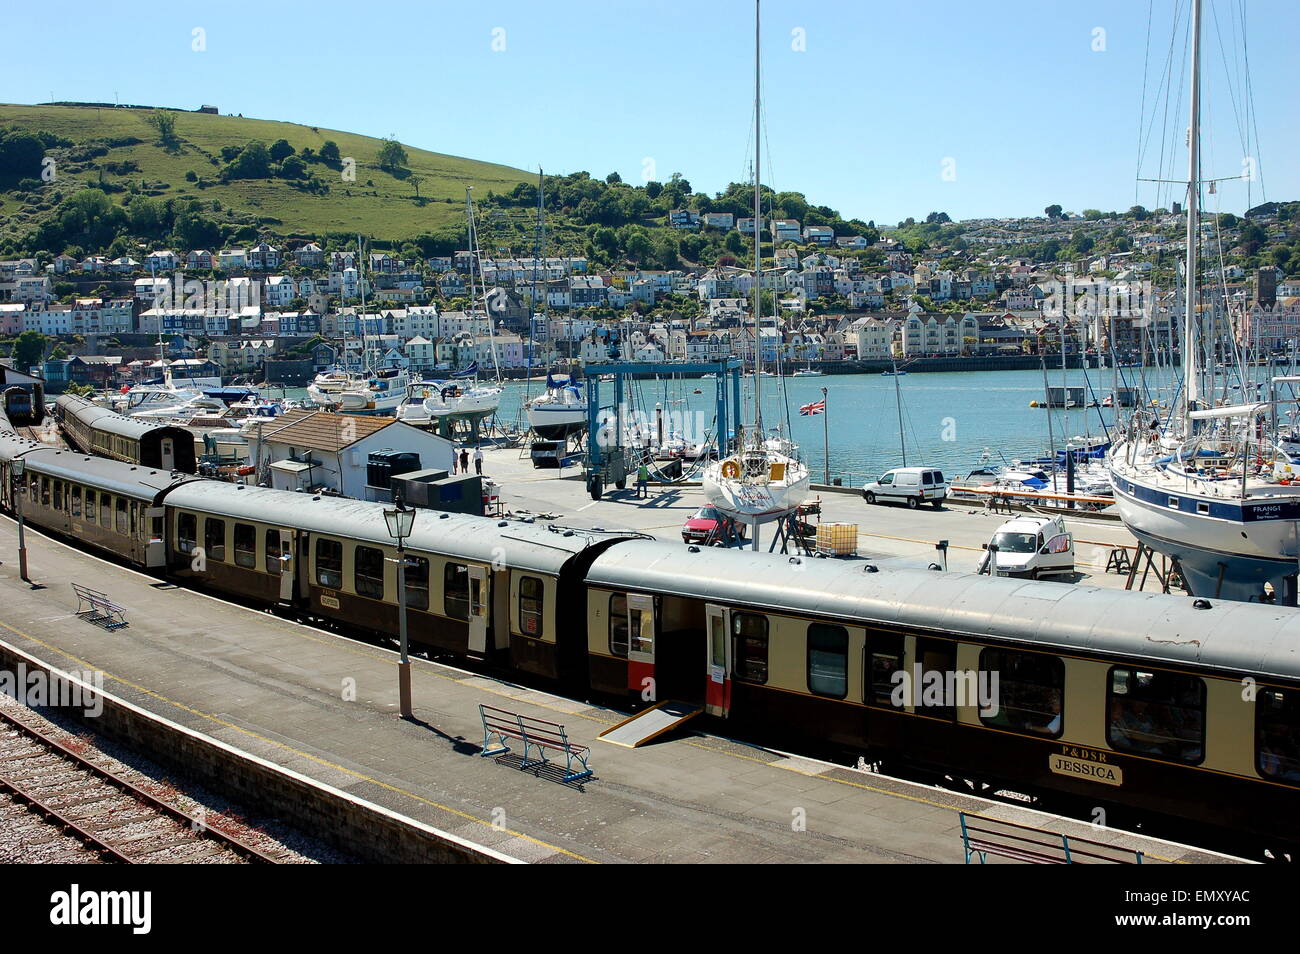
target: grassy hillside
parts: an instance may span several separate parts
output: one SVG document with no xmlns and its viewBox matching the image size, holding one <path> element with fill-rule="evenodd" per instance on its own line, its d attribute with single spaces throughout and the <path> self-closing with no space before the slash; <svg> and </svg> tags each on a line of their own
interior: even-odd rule
<svg viewBox="0 0 1300 954">
<path fill-rule="evenodd" d="M 0 126 L 35 134 L 41 130 L 76 142 L 140 140 L 137 144 L 110 145 L 106 154 L 81 161 L 60 162 L 57 182 L 30 193 L 0 192 L 0 235 L 13 236 L 27 231 L 52 211 L 49 193 L 73 194 L 79 184 L 102 180 L 130 188 L 144 181 L 147 194 L 198 198 L 208 207 L 215 201 L 227 212 L 254 219 L 283 235 L 359 232 L 384 240 L 400 241 L 442 226 L 462 223 L 465 185 L 473 185 L 477 196 L 506 191 L 532 176 L 517 169 L 407 147 L 409 175 L 397 177 L 377 167 L 381 139 L 283 122 L 173 111 L 179 145 L 171 151 L 158 144 L 158 132 L 147 122 L 151 109 L 0 105 Z M 320 164 L 310 165 L 311 174 L 329 186 L 329 194 L 311 194 L 280 178 L 217 181 L 222 148 L 259 140 L 268 145 L 283 138 L 299 152 L 308 147 L 317 152 L 328 139 L 338 144 L 341 156 L 356 159 L 356 181 L 343 181 L 339 170 Z M 414 177 L 419 177 L 418 192 L 428 202 L 417 201 Z M 189 171 L 205 185 L 185 180 Z M 126 192 L 115 192 L 114 201 L 120 203 Z"/>
</svg>

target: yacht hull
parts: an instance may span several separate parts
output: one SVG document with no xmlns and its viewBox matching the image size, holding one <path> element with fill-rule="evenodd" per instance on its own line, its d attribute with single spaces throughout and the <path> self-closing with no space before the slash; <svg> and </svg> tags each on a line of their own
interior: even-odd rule
<svg viewBox="0 0 1300 954">
<path fill-rule="evenodd" d="M 1279 597 L 1286 591 L 1286 578 L 1297 574 L 1297 524 L 1300 520 L 1300 499 L 1288 496 L 1279 499 L 1231 500 L 1169 489 L 1121 470 L 1111 471 L 1116 503 L 1125 525 L 1142 543 L 1165 555 L 1177 558 L 1193 595 L 1258 602 L 1267 582 Z"/>
</svg>

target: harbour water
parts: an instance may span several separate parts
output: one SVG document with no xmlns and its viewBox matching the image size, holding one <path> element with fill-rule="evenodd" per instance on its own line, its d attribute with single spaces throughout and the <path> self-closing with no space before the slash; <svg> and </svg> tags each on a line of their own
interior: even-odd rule
<svg viewBox="0 0 1300 954">
<path fill-rule="evenodd" d="M 978 466 L 986 449 L 994 465 L 1044 454 L 1048 446 L 1048 413 L 1058 448 L 1067 437 L 1102 434 L 1115 420 L 1110 408 L 1043 409 L 1029 406 L 1045 399 L 1042 370 L 912 373 L 897 379 L 908 465 L 937 466 L 956 477 Z M 764 427 L 787 427 L 817 481 L 824 475 L 824 443 L 829 443 L 832 477 L 839 476 L 851 484 L 903 464 L 894 378 L 885 375 L 859 374 L 763 379 Z M 714 424 L 714 381 L 698 379 L 665 379 L 628 382 L 628 410 L 653 423 L 657 404 L 667 413 L 671 428 L 694 440 Z M 521 422 L 523 401 L 542 392 L 542 382 L 506 382 L 497 418 L 508 427 Z M 1112 371 L 1065 372 L 1066 385 L 1087 388 L 1088 399 L 1100 402 L 1111 392 Z M 821 388 L 827 388 L 828 417 L 799 415 L 800 406 L 822 400 Z M 752 419 L 752 379 L 742 382 L 746 424 Z M 601 382 L 601 404 L 613 402 L 613 383 Z M 1062 385 L 1062 369 L 1049 367 L 1049 385 Z M 1122 386 L 1133 386 L 1137 371 L 1125 370 Z M 1150 367 L 1143 372 L 1149 387 L 1159 374 Z M 305 397 L 305 390 L 289 389 L 288 398 Z"/>
</svg>

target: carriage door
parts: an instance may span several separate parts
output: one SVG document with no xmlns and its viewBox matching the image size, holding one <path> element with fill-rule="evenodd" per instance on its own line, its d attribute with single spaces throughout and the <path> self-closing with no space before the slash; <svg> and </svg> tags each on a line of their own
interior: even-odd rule
<svg viewBox="0 0 1300 954">
<path fill-rule="evenodd" d="M 171 471 L 175 469 L 175 456 L 174 439 L 170 437 L 165 437 L 160 441 L 161 466 L 163 470 Z"/>
<path fill-rule="evenodd" d="M 730 676 L 732 668 L 729 611 L 724 607 L 708 604 L 706 608 L 706 629 L 707 633 L 706 660 L 706 685 L 705 690 L 706 710 L 709 715 L 725 717 L 729 714 L 731 685 Z"/>
<path fill-rule="evenodd" d="M 628 687 L 631 692 L 639 694 L 644 701 L 654 704 L 660 702 L 655 681 L 655 622 L 654 601 L 652 596 L 629 594 L 627 598 L 628 638 Z"/>
<path fill-rule="evenodd" d="M 468 568 L 470 597 L 468 652 L 486 656 L 487 650 L 487 638 L 489 601 L 488 568 L 471 564 Z"/>
<path fill-rule="evenodd" d="M 279 534 L 281 567 L 279 600 L 283 603 L 292 604 L 295 596 L 295 582 L 298 571 L 298 561 L 296 556 L 294 535 L 291 531 L 280 529 Z"/>
</svg>

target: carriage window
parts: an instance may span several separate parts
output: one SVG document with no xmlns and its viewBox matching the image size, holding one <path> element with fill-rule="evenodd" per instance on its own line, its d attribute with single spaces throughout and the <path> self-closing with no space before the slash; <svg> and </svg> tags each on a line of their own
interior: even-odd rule
<svg viewBox="0 0 1300 954">
<path fill-rule="evenodd" d="M 521 632 L 532 637 L 541 637 L 543 632 L 544 585 L 540 577 L 522 576 L 519 583 L 519 623 Z"/>
<path fill-rule="evenodd" d="M 384 599 L 384 580 L 385 568 L 383 551 L 375 548 L 359 546 L 355 550 L 354 588 L 357 595 L 375 599 Z"/>
<path fill-rule="evenodd" d="M 444 615 L 452 619 L 469 620 L 469 588 L 468 569 L 465 565 L 446 563 L 444 569 Z"/>
<path fill-rule="evenodd" d="M 843 627 L 821 624 L 813 624 L 808 627 L 807 640 L 807 677 L 809 690 L 815 694 L 843 699 L 847 693 L 848 633 Z"/>
<path fill-rule="evenodd" d="M 54 510 L 63 510 L 63 483 L 59 480 L 55 480 L 53 490 Z"/>
<path fill-rule="evenodd" d="M 654 650 L 655 633 L 654 629 L 655 625 L 654 613 L 635 606 L 629 606 L 628 615 L 628 622 L 630 641 L 629 652 L 653 656 Z"/>
<path fill-rule="evenodd" d="M 407 556 L 405 566 L 405 603 L 408 608 L 418 610 L 429 610 L 429 561 L 421 557 Z"/>
<path fill-rule="evenodd" d="M 111 496 L 104 492 L 100 497 L 100 523 L 106 530 L 110 528 L 111 524 Z"/>
<path fill-rule="evenodd" d="M 197 532 L 196 526 L 197 520 L 195 514 L 185 513 L 179 513 L 177 520 L 177 549 L 182 553 L 191 553 L 195 549 Z"/>
<path fill-rule="evenodd" d="M 250 525 L 235 522 L 233 534 L 233 540 L 234 560 L 236 565 L 245 568 L 252 568 L 256 566 L 256 528 Z"/>
<path fill-rule="evenodd" d="M 996 688 L 997 713 L 987 716 L 981 711 L 980 718 L 985 725 L 1049 737 L 1059 737 L 1063 729 L 1064 662 L 1058 657 L 1042 654 L 986 649 L 980 655 L 980 670 L 997 676 Z"/>
<path fill-rule="evenodd" d="M 894 708 L 894 694 L 897 684 L 895 673 L 904 670 L 904 639 L 901 635 L 869 632 L 866 653 L 867 684 L 864 701 L 870 705 Z"/>
<path fill-rule="evenodd" d="M 81 516 L 82 510 L 82 490 L 80 486 L 73 486 L 71 492 L 71 515 L 75 517 Z"/>
<path fill-rule="evenodd" d="M 272 575 L 281 575 L 283 571 L 280 530 L 272 528 L 265 531 L 265 571 Z"/>
<path fill-rule="evenodd" d="M 1264 777 L 1300 784 L 1300 691 L 1288 690 L 1260 689 L 1256 704 L 1256 763 L 1259 773 Z"/>
<path fill-rule="evenodd" d="M 733 613 L 732 625 L 735 648 L 734 654 L 735 678 L 759 684 L 766 684 L 768 677 L 768 620 L 765 616 L 747 613 Z"/>
<path fill-rule="evenodd" d="M 50 503 L 50 478 L 42 476 L 40 479 L 40 490 L 41 506 L 48 507 Z"/>
<path fill-rule="evenodd" d="M 1108 741 L 1114 749 L 1187 764 L 1198 764 L 1204 757 L 1205 712 L 1205 683 L 1198 677 L 1171 672 L 1134 670 L 1115 667 L 1110 672 L 1107 735 Z"/>
<path fill-rule="evenodd" d="M 913 686 L 914 700 L 916 711 L 939 718 L 954 719 L 957 712 L 947 690 L 952 681 L 950 674 L 955 675 L 955 644 L 947 641 L 927 639 L 919 639 L 917 646 L 917 654 L 921 669 L 921 685 Z M 927 703 L 924 687 L 934 681 L 927 678 L 930 672 L 936 672 L 943 690 L 937 703 L 933 698 L 933 689 L 929 695 L 931 700 Z"/>
<path fill-rule="evenodd" d="M 339 588 L 342 584 L 342 544 L 337 541 L 325 539 L 318 539 L 316 546 L 316 571 L 318 585 L 334 588 Z"/>
<path fill-rule="evenodd" d="M 623 594 L 614 594 L 610 597 L 609 610 L 609 632 L 610 652 L 620 657 L 626 657 L 628 653 L 627 597 Z"/>
<path fill-rule="evenodd" d="M 131 500 L 129 513 L 130 517 L 130 533 L 133 538 L 137 535 L 138 527 L 138 518 L 140 507 L 139 503 Z"/>
<path fill-rule="evenodd" d="M 205 518 L 204 529 L 204 540 L 205 554 L 209 560 L 224 561 L 225 557 L 225 521 L 212 518 Z"/>
<path fill-rule="evenodd" d="M 85 516 L 88 522 L 92 523 L 96 522 L 96 510 L 97 506 L 96 491 L 87 488 L 85 498 Z"/>
<path fill-rule="evenodd" d="M 128 534 L 127 500 L 119 496 L 116 500 L 115 512 L 116 514 L 115 526 L 117 533 Z"/>
</svg>

